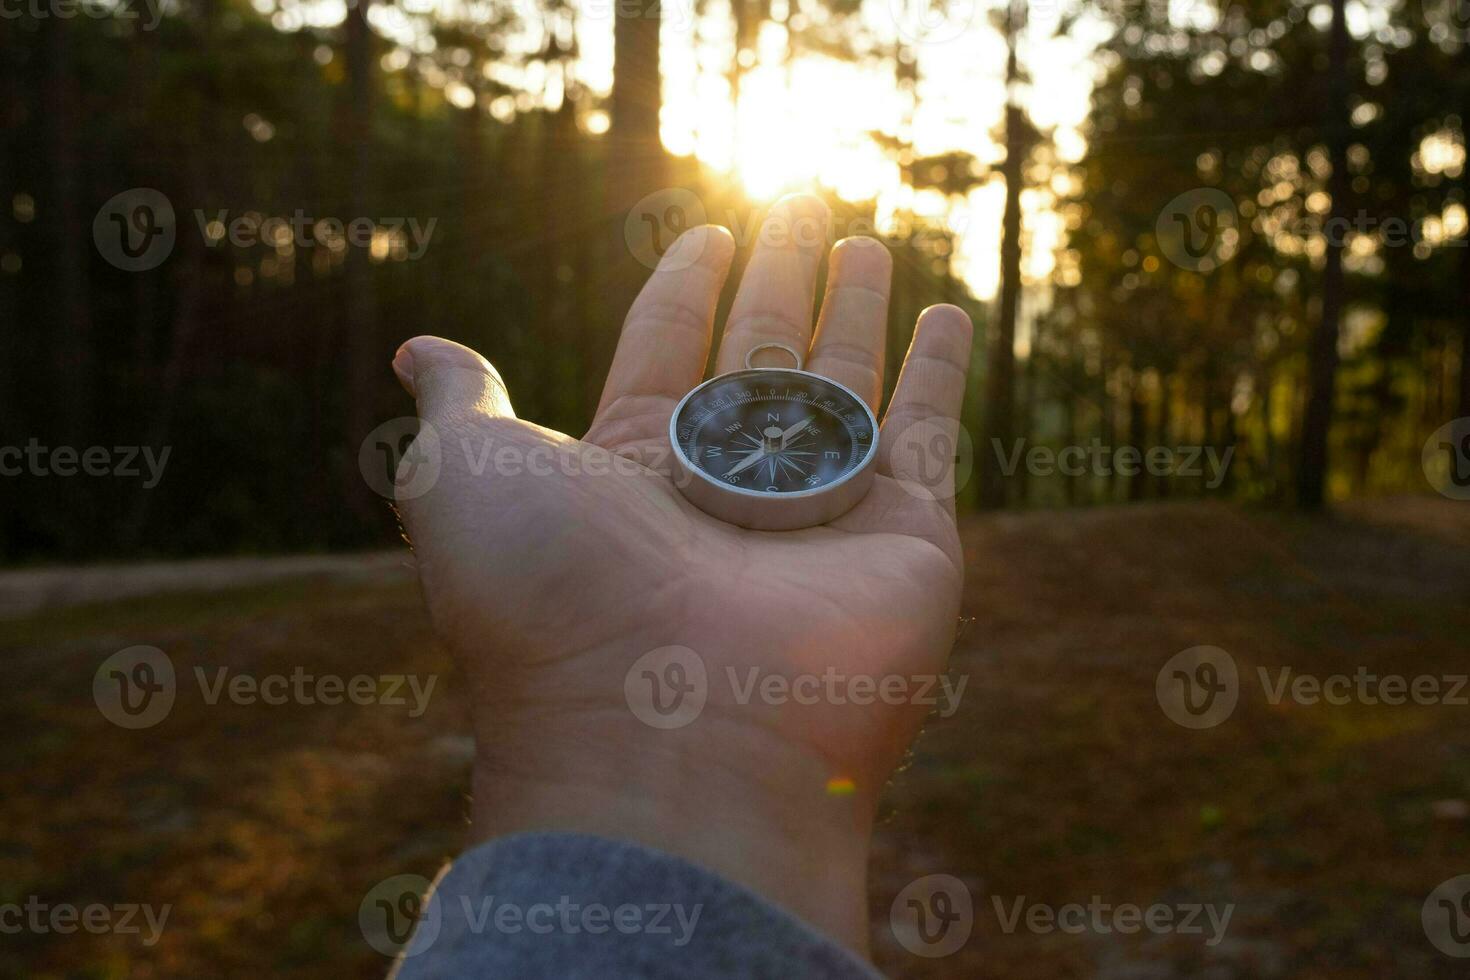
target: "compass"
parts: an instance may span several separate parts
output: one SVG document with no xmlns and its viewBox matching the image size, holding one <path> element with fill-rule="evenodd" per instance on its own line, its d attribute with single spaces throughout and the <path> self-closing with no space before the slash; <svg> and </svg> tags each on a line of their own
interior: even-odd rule
<svg viewBox="0 0 1470 980">
<path fill-rule="evenodd" d="M 692 389 L 679 403 L 670 420 L 670 439 L 674 452 L 678 485 L 685 497 L 705 512 L 733 524 L 761 530 L 787 530 L 825 523 L 848 511 L 867 493 L 872 481 L 878 428 L 876 418 L 862 398 L 834 380 L 801 369 L 801 354 L 785 344 L 766 343 L 753 348 L 745 357 L 745 369 L 717 376 Z M 751 356 L 764 349 L 779 349 L 793 356 L 795 368 L 758 368 L 751 365 Z"/>
</svg>

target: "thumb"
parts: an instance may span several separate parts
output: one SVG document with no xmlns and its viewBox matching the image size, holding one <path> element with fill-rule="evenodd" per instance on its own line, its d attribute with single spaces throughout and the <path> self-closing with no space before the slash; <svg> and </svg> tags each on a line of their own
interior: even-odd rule
<svg viewBox="0 0 1470 980">
<path fill-rule="evenodd" d="M 392 362 L 393 369 L 406 391 L 415 398 L 419 418 L 438 424 L 469 416 L 516 417 L 507 390 L 497 370 L 482 356 L 468 347 L 439 337 L 421 336 L 409 340 L 400 347 Z"/>
</svg>

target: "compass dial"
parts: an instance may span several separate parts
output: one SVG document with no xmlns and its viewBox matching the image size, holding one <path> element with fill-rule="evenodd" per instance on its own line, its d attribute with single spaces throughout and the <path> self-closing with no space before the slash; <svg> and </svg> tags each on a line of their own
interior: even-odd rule
<svg viewBox="0 0 1470 980">
<path fill-rule="evenodd" d="M 700 477 L 715 480 L 731 491 L 767 495 L 811 494 L 841 483 L 869 464 L 874 447 L 875 421 L 865 403 L 846 388 L 826 378 L 801 370 L 772 368 L 738 371 L 718 377 L 693 390 L 679 406 L 670 429 L 680 459 Z"/>
</svg>

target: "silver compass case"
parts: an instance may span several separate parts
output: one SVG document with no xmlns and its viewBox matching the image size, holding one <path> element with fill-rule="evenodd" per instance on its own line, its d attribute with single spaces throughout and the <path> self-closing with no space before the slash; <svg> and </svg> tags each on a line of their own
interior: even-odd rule
<svg viewBox="0 0 1470 980">
<path fill-rule="evenodd" d="M 688 392 L 671 415 L 669 434 L 675 462 L 675 482 L 685 497 L 702 510 L 731 524 L 758 530 L 790 530 L 823 524 L 849 511 L 868 493 L 874 476 L 879 432 L 876 417 L 861 397 L 834 380 L 797 368 L 753 368 L 747 355 L 747 369 L 714 377 Z M 786 350 L 800 365 L 800 356 L 784 345 L 761 345 Z"/>
</svg>

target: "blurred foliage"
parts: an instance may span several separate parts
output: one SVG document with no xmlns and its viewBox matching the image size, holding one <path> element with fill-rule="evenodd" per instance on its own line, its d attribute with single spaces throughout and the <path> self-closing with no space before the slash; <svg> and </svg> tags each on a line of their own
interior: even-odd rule
<svg viewBox="0 0 1470 980">
<path fill-rule="evenodd" d="M 574 4 L 474 3 L 441 15 L 399 0 L 377 0 L 385 18 L 433 43 L 390 41 L 353 6 L 345 23 L 313 27 L 297 3 L 194 0 L 152 17 L 7 18 L 0 38 L 0 314 L 7 346 L 0 368 L 0 446 L 170 447 L 166 475 L 155 490 L 138 478 L 5 477 L 0 556 L 7 560 L 358 547 L 392 540 L 395 519 L 358 473 L 357 452 L 371 426 L 410 411 L 387 366 L 397 344 L 416 333 L 438 333 L 477 347 L 503 371 L 521 417 L 578 435 L 589 420 L 626 306 L 647 273 L 625 240 L 625 221 L 640 198 L 666 187 L 694 190 L 711 221 L 750 231 L 759 206 L 692 159 L 668 157 L 654 139 L 657 65 L 633 60 L 607 97 L 578 82 Z M 1090 38 L 1096 81 L 1083 158 L 1074 163 L 1023 108 L 1046 78 L 1033 76 L 1018 7 L 992 18 L 1014 57 L 1016 106 L 992 138 L 1020 167 L 954 150 L 923 157 L 903 134 L 872 133 L 915 191 L 958 199 L 1017 173 L 1018 197 L 1045 199 L 1065 224 L 1053 272 L 1031 273 L 1041 239 L 1022 222 L 1000 280 L 1006 303 L 987 333 L 1004 337 L 1014 314 L 1017 360 L 986 375 L 984 344 L 978 346 L 965 420 L 979 464 L 993 466 L 992 427 L 1035 445 L 1234 446 L 1227 484 L 1214 489 L 1195 476 L 1027 476 L 1024 466 L 992 501 L 1042 507 L 1207 492 L 1286 502 L 1296 486 L 1310 342 L 1323 320 L 1324 223 L 1331 209 L 1325 123 L 1335 110 L 1322 3 L 1258 0 L 1177 10 L 1152 1 L 1067 6 L 1056 30 Z M 1465 340 L 1470 308 L 1464 121 L 1470 117 L 1470 31 L 1453 4 L 1408 1 L 1396 7 L 1351 5 L 1346 117 L 1351 119 L 1346 278 L 1328 486 L 1332 497 L 1423 487 L 1417 455 L 1427 433 L 1470 409 Z M 953 275 L 954 231 L 911 214 L 898 216 L 888 381 L 891 385 L 917 311 L 936 301 L 960 302 L 983 324 L 985 311 Z M 139 186 L 158 190 L 174 204 L 178 242 L 160 267 L 135 274 L 109 265 L 93 242 L 92 219 L 116 193 Z M 883 66 L 916 106 L 931 47 L 902 40 L 886 48 L 851 26 L 857 8 L 846 2 L 788 34 L 788 48 Z M 206 226 L 243 219 L 248 230 L 292 217 L 414 219 L 428 244 L 381 232 L 373 250 L 347 247 L 310 220 L 303 242 L 231 244 Z M 731 8 L 735 49 L 747 56 L 774 8 L 744 1 Z M 1175 218 L 1211 246 L 1208 262 L 1179 264 L 1159 237 Z M 1171 201 L 1208 190 L 1229 200 L 1227 225 L 1205 227 L 1199 207 L 1170 215 Z M 874 205 L 833 201 L 840 228 L 872 221 Z M 618 18 L 619 50 L 648 51 L 647 24 L 636 38 Z M 1385 243 L 1386 221 L 1425 234 L 1404 245 Z M 1003 371 L 1003 397 L 982 409 L 981 391 Z M 747 57 L 734 59 L 728 81 L 738 93 Z"/>
<path fill-rule="evenodd" d="M 1309 339 L 1321 321 L 1330 164 L 1325 123 L 1333 111 L 1327 56 L 1328 7 L 1284 0 L 1210 6 L 1205 27 L 1184 24 L 1156 4 L 1118 5 L 1112 38 L 1098 51 L 1099 77 L 1087 134 L 1089 145 L 1064 208 L 1071 239 L 1058 264 L 1059 302 L 1041 325 L 1042 372 L 1062 408 L 1052 431 L 1089 431 L 1131 445 L 1190 443 L 1237 447 L 1232 486 L 1248 498 L 1288 501 L 1295 481 Z M 1352 230 L 1345 236 L 1346 306 L 1342 328 L 1329 487 L 1334 497 L 1423 487 L 1418 455 L 1427 433 L 1470 410 L 1464 352 L 1470 329 L 1470 239 L 1466 227 L 1465 118 L 1470 109 L 1470 33 L 1450 13 L 1411 2 L 1397 8 L 1349 6 L 1349 198 L 1343 209 Z M 1091 488 L 1103 499 L 1166 494 L 1169 484 L 1139 480 Z M 1160 238 L 1171 220 L 1184 220 L 1202 259 L 1197 263 Z M 1223 193 L 1228 212 L 1198 204 L 1211 190 Z"/>
<path fill-rule="evenodd" d="M 137 478 L 6 477 L 0 555 L 8 559 L 341 548 L 390 542 L 397 531 L 389 504 L 371 493 L 358 470 L 357 448 L 372 425 L 412 411 L 388 367 L 398 343 L 420 333 L 438 334 L 474 346 L 501 369 L 521 417 L 580 436 L 588 424 L 627 304 L 647 274 L 625 239 L 624 221 L 637 199 L 670 186 L 693 189 L 711 220 L 744 230 L 748 247 L 760 207 L 691 159 L 668 158 L 658 146 L 602 135 L 610 102 L 571 81 L 564 6 L 537 8 L 548 24 L 540 51 L 509 50 L 510 5 L 465 7 L 463 20 L 428 20 L 417 7 L 393 10 L 435 39 L 414 52 L 352 23 L 317 29 L 243 4 L 199 0 L 164 16 L 156 31 L 120 18 L 9 19 L 0 37 L 0 187 L 6 189 L 0 219 L 0 312 L 8 344 L 0 384 L 0 445 L 172 447 L 164 479 L 151 491 Z M 156 189 L 173 203 L 178 239 L 165 263 L 147 272 L 124 272 L 106 262 L 93 242 L 92 219 L 112 196 L 135 186 Z M 948 272 L 949 234 L 937 229 L 914 243 L 898 242 L 893 343 L 900 356 L 919 308 L 941 299 L 970 301 Z M 414 219 L 429 236 L 421 250 L 410 234 L 376 243 L 373 252 L 347 247 L 314 219 Z M 266 221 L 306 217 L 304 243 L 258 241 Z M 494 81 L 505 68 L 535 64 L 542 84 L 531 92 Z M 217 218 L 224 226 L 243 218 L 253 242 L 242 246 L 207 229 Z M 872 206 L 833 201 L 842 228 L 872 217 Z"/>
</svg>

